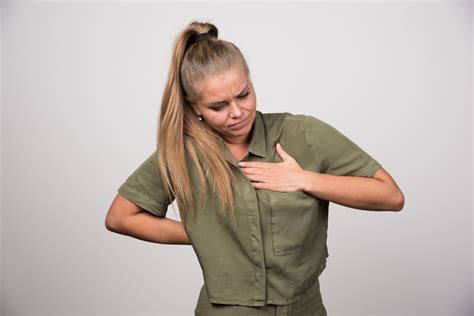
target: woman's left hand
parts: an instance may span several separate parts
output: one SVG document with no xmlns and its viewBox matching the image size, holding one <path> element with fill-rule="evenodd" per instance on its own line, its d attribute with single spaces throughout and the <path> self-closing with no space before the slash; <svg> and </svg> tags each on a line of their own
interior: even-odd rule
<svg viewBox="0 0 474 316">
<path fill-rule="evenodd" d="M 279 143 L 276 146 L 276 151 L 283 161 L 278 163 L 244 161 L 246 162 L 239 162 L 239 165 L 243 173 L 251 182 L 255 189 L 263 189 L 281 192 L 287 192 L 302 191 L 303 187 L 302 182 L 304 179 L 305 170 L 297 163 L 297 161 L 283 150 Z"/>
</svg>

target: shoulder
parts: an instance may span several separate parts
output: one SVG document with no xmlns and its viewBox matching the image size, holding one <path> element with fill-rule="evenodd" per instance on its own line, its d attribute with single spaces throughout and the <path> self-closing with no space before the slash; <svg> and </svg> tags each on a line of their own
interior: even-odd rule
<svg viewBox="0 0 474 316">
<path fill-rule="evenodd" d="M 279 125 L 286 124 L 299 123 L 303 123 L 308 115 L 300 114 L 295 114 L 288 112 L 286 112 L 264 113 L 260 112 L 265 125 L 269 125 L 269 126 L 277 124 Z"/>
<path fill-rule="evenodd" d="M 323 129 L 331 126 L 327 123 L 319 118 L 312 115 L 296 113 L 284 112 L 280 112 L 278 113 L 262 113 L 262 117 L 264 122 L 266 126 L 272 127 L 279 126 L 295 126 L 299 129 L 304 129 L 305 131 L 308 129 Z"/>
<path fill-rule="evenodd" d="M 281 125 L 285 120 L 286 117 L 291 114 L 287 112 L 269 113 L 263 113 L 259 111 L 256 111 L 260 113 L 264 124 L 267 126 Z"/>
</svg>

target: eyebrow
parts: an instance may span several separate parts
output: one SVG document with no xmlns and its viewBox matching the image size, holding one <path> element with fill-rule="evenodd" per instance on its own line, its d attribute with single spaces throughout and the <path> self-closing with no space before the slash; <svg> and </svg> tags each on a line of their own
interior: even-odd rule
<svg viewBox="0 0 474 316">
<path fill-rule="evenodd" d="M 209 107 L 217 105 L 221 103 L 225 103 L 226 101 L 224 100 L 222 101 L 215 101 L 207 103 L 206 104 L 207 107 Z M 247 84 L 237 96 L 239 96 L 245 92 L 250 86 L 248 82 Z"/>
</svg>

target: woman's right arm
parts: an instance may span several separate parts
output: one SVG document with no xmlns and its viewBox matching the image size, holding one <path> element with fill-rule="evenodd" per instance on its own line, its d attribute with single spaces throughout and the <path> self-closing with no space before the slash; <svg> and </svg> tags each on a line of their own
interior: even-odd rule
<svg viewBox="0 0 474 316">
<path fill-rule="evenodd" d="M 121 234 L 130 236 L 141 240 L 163 244 L 191 244 L 181 221 L 174 220 L 169 218 L 156 216 L 134 204 L 123 197 L 118 193 L 112 203 L 106 216 L 105 223 L 106 228 L 110 231 Z"/>
</svg>

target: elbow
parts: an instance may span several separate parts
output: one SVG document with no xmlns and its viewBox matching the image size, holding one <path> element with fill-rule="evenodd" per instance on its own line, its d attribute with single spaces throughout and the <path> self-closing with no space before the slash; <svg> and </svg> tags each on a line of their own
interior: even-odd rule
<svg viewBox="0 0 474 316">
<path fill-rule="evenodd" d="M 113 231 L 112 223 L 106 218 L 105 221 L 105 228 L 109 231 Z"/>
<path fill-rule="evenodd" d="M 113 232 L 118 233 L 119 231 L 119 224 L 117 220 L 117 219 L 110 215 L 110 213 L 106 216 L 105 221 L 105 226 L 107 230 Z"/>
<path fill-rule="evenodd" d="M 403 209 L 405 201 L 405 199 L 403 194 L 401 191 L 397 191 L 399 192 L 394 196 L 396 196 L 393 208 L 393 211 L 398 212 L 399 212 Z"/>
<path fill-rule="evenodd" d="M 114 225 L 111 220 L 107 217 L 106 216 L 105 223 L 105 228 L 109 231 L 115 232 L 114 231 Z"/>
</svg>

